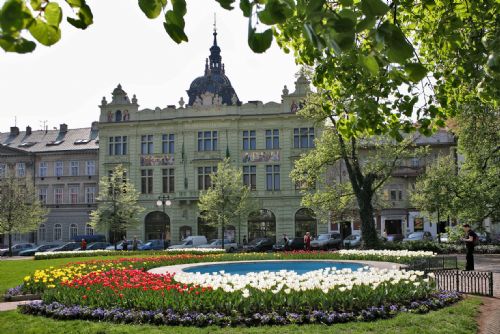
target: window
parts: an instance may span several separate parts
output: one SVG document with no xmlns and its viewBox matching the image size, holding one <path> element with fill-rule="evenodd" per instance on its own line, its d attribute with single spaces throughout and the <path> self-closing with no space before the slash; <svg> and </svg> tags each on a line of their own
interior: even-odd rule
<svg viewBox="0 0 500 334">
<path fill-rule="evenodd" d="M 268 129 L 270 130 L 266 130 L 266 149 L 279 149 L 279 129 L 274 129 L 272 130 Z"/>
<path fill-rule="evenodd" d="M 152 169 L 149 169 L 145 170 L 141 170 L 141 193 L 145 194 L 149 194 L 153 193 L 153 171 Z"/>
<path fill-rule="evenodd" d="M 69 200 L 70 204 L 78 204 L 79 186 L 69 186 Z"/>
<path fill-rule="evenodd" d="M 39 200 L 41 203 L 42 204 L 47 204 L 47 198 L 48 188 L 46 187 L 42 187 L 38 189 L 39 195 Z"/>
<path fill-rule="evenodd" d="M 88 224 L 86 224 L 85 234 L 88 235 L 94 235 L 94 227 L 93 229 L 92 225 Z"/>
<path fill-rule="evenodd" d="M 142 135 L 141 138 L 141 154 L 153 154 L 154 149 L 153 142 L 153 135 Z"/>
<path fill-rule="evenodd" d="M 244 131 L 243 132 L 243 150 L 255 150 L 256 148 L 256 131 L 254 130 L 246 130 Z"/>
<path fill-rule="evenodd" d="M 46 228 L 45 224 L 40 224 L 38 234 L 38 240 L 41 241 L 45 241 L 46 239 Z"/>
<path fill-rule="evenodd" d="M 243 166 L 243 183 L 251 189 L 249 190 L 256 190 L 256 166 Z"/>
<path fill-rule="evenodd" d="M 216 131 L 199 131 L 198 134 L 198 151 L 217 151 L 218 132 Z"/>
<path fill-rule="evenodd" d="M 69 228 L 69 235 L 71 240 L 73 240 L 78 234 L 78 228 L 76 224 L 71 224 Z"/>
<path fill-rule="evenodd" d="M 16 164 L 16 176 L 19 177 L 25 177 L 25 164 L 24 162 L 20 162 Z"/>
<path fill-rule="evenodd" d="M 47 176 L 48 164 L 47 162 L 40 162 L 39 167 L 39 176 L 41 177 L 45 177 Z"/>
<path fill-rule="evenodd" d="M 7 167 L 6 164 L 2 163 L 1 165 L 0 163 L 0 178 L 2 178 L 6 177 L 6 171 Z"/>
<path fill-rule="evenodd" d="M 71 161 L 70 164 L 70 175 L 73 176 L 78 176 L 79 174 L 79 161 Z"/>
<path fill-rule="evenodd" d="M 174 180 L 174 171 L 173 167 L 168 169 L 163 169 L 162 172 L 163 189 L 163 193 L 172 193 L 175 191 Z"/>
<path fill-rule="evenodd" d="M 312 128 L 295 128 L 294 131 L 294 148 L 313 148 L 314 146 L 314 140 L 315 136 L 314 133 L 314 128 L 310 127 Z"/>
<path fill-rule="evenodd" d="M 169 154 L 174 154 L 174 143 L 175 135 L 173 134 L 163 134 L 162 137 L 162 153 Z"/>
<path fill-rule="evenodd" d="M 198 167 L 198 189 L 201 190 L 205 190 L 211 187 L 211 174 L 217 172 L 217 168 L 216 166 L 213 166 L 209 167 Z"/>
<path fill-rule="evenodd" d="M 85 189 L 85 201 L 87 204 L 91 204 L 95 203 L 95 199 L 96 187 L 94 186 L 86 186 Z"/>
<path fill-rule="evenodd" d="M 61 187 L 58 187 L 54 188 L 54 202 L 57 206 L 58 205 L 63 203 L 63 188 Z"/>
<path fill-rule="evenodd" d="M 391 201 L 402 201 L 403 199 L 402 190 L 390 190 L 390 197 Z"/>
<path fill-rule="evenodd" d="M 54 241 L 61 241 L 62 239 L 62 226 L 59 224 L 55 224 L 54 227 Z"/>
<path fill-rule="evenodd" d="M 420 159 L 417 157 L 413 157 L 411 160 L 411 165 L 413 168 L 417 168 L 420 167 Z"/>
<path fill-rule="evenodd" d="M 90 161 L 86 161 L 86 175 L 92 176 L 95 175 L 96 170 L 95 169 L 95 160 L 88 160 Z"/>
<path fill-rule="evenodd" d="M 119 110 L 117 110 L 115 114 L 115 122 L 121 122 L 122 120 L 122 112 Z"/>
<path fill-rule="evenodd" d="M 64 165 L 63 161 L 56 161 L 55 164 L 55 173 L 54 171 L 55 176 L 59 177 L 63 176 L 63 171 Z"/>
<path fill-rule="evenodd" d="M 112 137 L 109 137 L 109 155 L 126 155 L 127 153 L 127 136 L 116 136 Z"/>
<path fill-rule="evenodd" d="M 278 165 L 267 165 L 266 168 L 266 189 L 269 191 L 276 190 L 280 190 L 280 166 Z"/>
</svg>

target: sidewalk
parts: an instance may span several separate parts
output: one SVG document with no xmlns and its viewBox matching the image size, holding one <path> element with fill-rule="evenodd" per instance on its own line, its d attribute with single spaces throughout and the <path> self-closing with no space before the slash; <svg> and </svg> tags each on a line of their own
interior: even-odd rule
<svg viewBox="0 0 500 334">
<path fill-rule="evenodd" d="M 18 305 L 26 304 L 31 302 L 33 301 L 29 300 L 27 301 L 8 302 L 0 302 L 0 312 L 5 311 L 15 310 L 16 309 Z"/>
</svg>

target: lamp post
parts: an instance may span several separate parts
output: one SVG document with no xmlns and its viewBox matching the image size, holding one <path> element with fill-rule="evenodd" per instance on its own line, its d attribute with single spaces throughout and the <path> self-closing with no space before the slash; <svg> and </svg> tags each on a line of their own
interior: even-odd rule
<svg viewBox="0 0 500 334">
<path fill-rule="evenodd" d="M 164 219 L 166 215 L 166 206 L 170 207 L 172 204 L 172 203 L 169 196 L 168 195 L 166 196 L 162 194 L 162 195 L 159 196 L 157 201 L 156 204 L 158 207 L 162 207 L 162 210 L 164 214 Z M 167 230 L 167 226 L 165 223 L 165 232 L 163 237 L 164 241 L 164 248 L 166 248 L 166 242 Z"/>
</svg>

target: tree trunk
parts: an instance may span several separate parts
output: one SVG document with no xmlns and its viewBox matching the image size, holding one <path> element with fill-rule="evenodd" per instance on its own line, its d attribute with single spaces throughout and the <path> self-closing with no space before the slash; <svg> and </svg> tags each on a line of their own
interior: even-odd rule
<svg viewBox="0 0 500 334">
<path fill-rule="evenodd" d="M 221 241 L 222 245 L 222 248 L 224 251 L 225 247 L 224 238 L 225 232 L 225 223 L 223 219 L 222 221 L 221 227 L 222 237 Z"/>
<path fill-rule="evenodd" d="M 9 257 L 12 257 L 12 236 L 10 232 L 8 233 L 9 247 L 9 252 L 8 250 Z"/>
<path fill-rule="evenodd" d="M 377 234 L 373 217 L 374 210 L 372 205 L 372 201 L 373 193 L 370 188 L 364 189 L 362 191 L 357 197 L 359 208 L 359 215 L 361 222 L 361 231 L 363 247 L 366 248 L 374 248 L 379 244 L 379 240 Z"/>
</svg>

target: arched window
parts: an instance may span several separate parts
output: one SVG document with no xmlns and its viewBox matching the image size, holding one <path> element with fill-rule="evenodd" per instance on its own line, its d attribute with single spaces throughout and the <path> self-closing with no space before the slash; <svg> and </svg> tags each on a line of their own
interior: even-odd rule
<svg viewBox="0 0 500 334">
<path fill-rule="evenodd" d="M 208 222 L 201 217 L 198 217 L 198 235 L 202 235 L 206 237 L 208 241 L 219 238 L 218 237 L 218 227 L 215 225 Z"/>
<path fill-rule="evenodd" d="M 76 224 L 71 224 L 69 228 L 69 236 L 72 241 L 78 234 L 78 228 Z"/>
<path fill-rule="evenodd" d="M 93 235 L 94 233 L 94 229 L 91 224 L 87 224 L 86 227 L 86 229 L 85 234 L 88 235 Z"/>
<path fill-rule="evenodd" d="M 273 212 L 267 209 L 260 209 L 249 214 L 248 223 L 248 241 L 252 241 L 253 239 L 265 237 L 270 238 L 275 241 L 276 239 L 276 218 Z"/>
<path fill-rule="evenodd" d="M 122 120 L 122 112 L 119 110 L 118 109 L 115 113 L 115 122 L 121 122 Z"/>
<path fill-rule="evenodd" d="M 179 229 L 179 239 L 182 240 L 186 238 L 187 237 L 192 235 L 192 228 L 189 226 L 181 226 Z"/>
<path fill-rule="evenodd" d="M 45 224 L 40 224 L 39 228 L 38 239 L 38 240 L 43 242 L 46 241 L 46 228 Z"/>
<path fill-rule="evenodd" d="M 55 224 L 54 227 L 54 241 L 61 241 L 62 239 L 62 226 L 59 224 Z"/>
<path fill-rule="evenodd" d="M 317 221 L 314 213 L 311 209 L 303 208 L 298 210 L 295 214 L 295 237 L 303 237 L 308 231 L 312 236 L 317 236 Z"/>
</svg>

